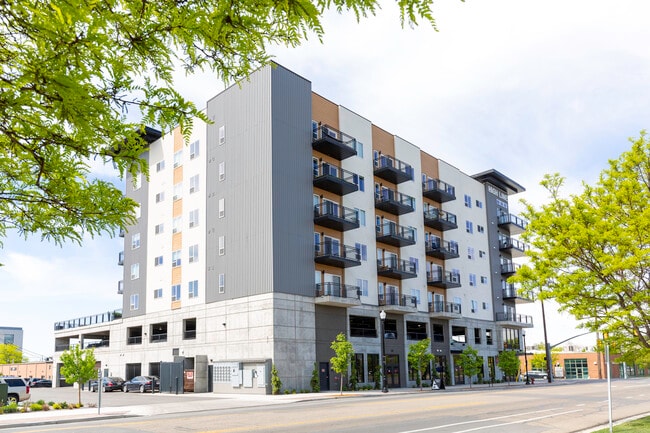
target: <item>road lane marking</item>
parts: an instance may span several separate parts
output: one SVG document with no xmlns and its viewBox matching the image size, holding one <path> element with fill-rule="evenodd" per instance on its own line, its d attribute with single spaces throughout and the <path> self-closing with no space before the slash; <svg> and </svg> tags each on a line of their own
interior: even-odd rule
<svg viewBox="0 0 650 433">
<path fill-rule="evenodd" d="M 525 423 L 542 419 L 549 418 L 557 416 L 572 413 L 579 412 L 582 410 L 571 410 L 573 411 L 568 411 L 560 413 L 552 414 L 533 418 L 505 423 L 483 426 L 471 429 L 454 432 L 455 433 L 464 433 L 486 429 L 510 425 Z"/>
</svg>

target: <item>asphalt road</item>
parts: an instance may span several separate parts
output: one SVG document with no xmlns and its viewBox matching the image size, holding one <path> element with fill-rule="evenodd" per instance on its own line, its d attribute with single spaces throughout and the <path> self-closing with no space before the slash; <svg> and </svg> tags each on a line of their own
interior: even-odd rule
<svg viewBox="0 0 650 433">
<path fill-rule="evenodd" d="M 213 399 L 213 408 L 201 411 L 58 425 L 35 426 L 19 429 L 3 429 L 3 432 L 78 432 L 119 433 L 162 432 L 218 433 L 257 432 L 289 433 L 306 432 L 440 433 L 495 432 L 504 433 L 581 432 L 608 422 L 607 384 L 603 381 L 585 381 L 555 386 L 525 386 L 477 391 L 457 391 L 375 394 L 371 397 L 358 397 L 335 399 L 322 399 L 270 406 L 256 406 L 234 409 L 220 409 L 220 399 Z M 650 413 L 650 378 L 613 382 L 612 395 L 614 419 L 621 419 Z M 102 398 L 107 404 L 116 405 L 153 403 L 160 401 L 156 396 L 117 392 L 104 394 Z M 202 396 L 178 396 L 179 404 L 185 405 Z M 36 388 L 33 399 L 39 398 Z M 86 391 L 83 395 L 97 396 Z"/>
</svg>

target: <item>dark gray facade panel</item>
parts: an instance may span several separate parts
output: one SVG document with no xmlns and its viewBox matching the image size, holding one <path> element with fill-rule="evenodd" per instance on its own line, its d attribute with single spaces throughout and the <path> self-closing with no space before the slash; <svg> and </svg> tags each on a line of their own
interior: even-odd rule
<svg viewBox="0 0 650 433">
<path fill-rule="evenodd" d="M 311 139 L 311 86 L 310 82 L 279 66 L 271 70 L 272 84 L 271 92 L 272 110 L 272 178 L 273 182 L 272 203 L 273 241 L 273 291 L 278 292 L 313 297 L 314 289 L 313 215 L 312 200 L 313 193 L 311 160 L 312 156 Z"/>
<path fill-rule="evenodd" d="M 331 348 L 331 344 L 339 333 L 344 333 L 347 337 L 347 322 L 348 318 L 346 309 L 344 308 L 316 305 L 315 310 L 316 359 L 317 363 L 328 363 L 335 354 Z M 329 376 L 330 380 L 329 389 L 335 388 L 334 373 L 330 372 Z"/>
<path fill-rule="evenodd" d="M 127 174 L 126 181 L 126 196 L 141 204 L 140 205 L 141 215 L 134 225 L 130 225 L 125 229 L 124 246 L 123 299 L 123 317 L 127 318 L 130 317 L 142 316 L 146 314 L 146 298 L 147 264 L 146 260 L 147 256 L 147 247 L 148 215 L 149 205 L 148 201 L 149 193 L 149 184 L 143 174 L 141 186 L 138 190 L 133 190 L 133 177 Z M 133 294 L 139 294 L 139 306 L 138 310 L 130 311 L 130 299 Z M 136 233 L 140 233 L 140 247 L 134 250 L 131 246 L 131 236 Z M 131 280 L 131 265 L 135 263 L 139 263 L 139 278 L 135 280 Z M 149 152 L 145 152 L 142 156 L 149 164 Z"/>
</svg>

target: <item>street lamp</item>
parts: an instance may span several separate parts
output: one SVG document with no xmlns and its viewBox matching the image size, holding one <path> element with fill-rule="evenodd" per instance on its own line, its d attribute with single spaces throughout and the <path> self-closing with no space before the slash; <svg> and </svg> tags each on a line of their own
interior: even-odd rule
<svg viewBox="0 0 650 433">
<path fill-rule="evenodd" d="M 525 360 L 525 368 L 526 374 L 525 372 L 526 378 L 526 385 L 528 385 L 530 384 L 528 372 L 528 367 L 527 354 L 525 338 L 525 331 L 522 331 L 523 343 L 524 354 Z"/>
<path fill-rule="evenodd" d="M 381 327 L 381 335 L 382 357 L 382 393 L 388 393 L 387 384 L 386 372 L 385 339 L 385 326 L 386 312 L 382 309 L 380 313 Z"/>
</svg>

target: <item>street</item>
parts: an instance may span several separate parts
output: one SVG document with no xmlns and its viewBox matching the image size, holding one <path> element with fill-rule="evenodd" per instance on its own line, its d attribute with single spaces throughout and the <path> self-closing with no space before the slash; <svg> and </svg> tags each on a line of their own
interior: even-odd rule
<svg viewBox="0 0 650 433">
<path fill-rule="evenodd" d="M 245 432 L 353 432 L 398 433 L 432 432 L 439 433 L 492 432 L 506 433 L 579 432 L 607 423 L 607 386 L 605 381 L 581 381 L 552 385 L 515 386 L 485 390 L 402 392 L 376 393 L 340 398 L 335 393 L 313 400 L 306 393 L 304 401 L 275 405 L 254 404 L 247 407 L 230 408 L 230 399 L 210 397 L 209 405 L 201 395 L 169 396 L 113 393 L 103 394 L 103 401 L 121 405 L 136 404 L 166 404 L 201 408 L 193 412 L 173 413 L 143 417 L 111 419 L 56 425 L 48 425 L 3 429 L 8 432 L 99 432 L 103 433 L 168 432 L 224 433 Z M 650 414 L 650 378 L 613 381 L 612 387 L 614 419 L 622 419 L 643 414 Z M 86 391 L 83 397 L 97 396 Z"/>
</svg>

